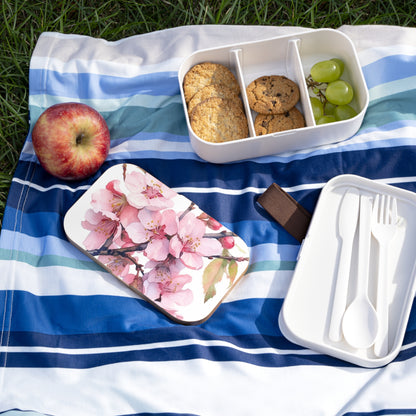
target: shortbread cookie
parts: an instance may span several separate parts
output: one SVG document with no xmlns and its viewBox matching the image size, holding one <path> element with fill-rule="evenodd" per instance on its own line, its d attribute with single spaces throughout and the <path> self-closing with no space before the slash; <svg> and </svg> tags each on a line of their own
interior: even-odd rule
<svg viewBox="0 0 416 416">
<path fill-rule="evenodd" d="M 217 97 L 212 97 L 195 106 L 190 115 L 190 120 L 191 128 L 197 136 L 206 141 L 220 143 L 244 138 L 248 136 L 248 126 L 246 117 L 244 112 L 239 105 L 231 100 Z"/>
<path fill-rule="evenodd" d="M 238 95 L 230 88 L 224 85 L 220 84 L 212 84 L 205 87 L 198 91 L 188 103 L 188 112 L 191 113 L 194 107 L 201 102 L 209 98 L 216 97 L 229 99 L 234 101 L 243 108 L 242 102 Z"/>
<path fill-rule="evenodd" d="M 188 103 L 199 90 L 210 84 L 219 84 L 227 86 L 237 94 L 239 94 L 240 90 L 238 82 L 233 73 L 225 66 L 221 64 L 209 62 L 205 62 L 193 66 L 186 74 L 183 81 L 183 85 L 185 100 Z"/>
<path fill-rule="evenodd" d="M 293 129 L 300 128 L 305 126 L 305 121 L 303 116 L 299 110 L 295 107 L 282 114 L 268 114 L 270 115 L 258 114 L 254 122 L 255 132 L 257 136 Z"/>
<path fill-rule="evenodd" d="M 272 75 L 268 76 L 263 76 L 253 81 L 247 86 L 246 90 L 249 104 L 251 109 L 261 114 L 279 114 L 284 113 L 294 107 L 299 100 L 300 95 L 298 86 L 295 82 L 282 75 Z"/>
</svg>

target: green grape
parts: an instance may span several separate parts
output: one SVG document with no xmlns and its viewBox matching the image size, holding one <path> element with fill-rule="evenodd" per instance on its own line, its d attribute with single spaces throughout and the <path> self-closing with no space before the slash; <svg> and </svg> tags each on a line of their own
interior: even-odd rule
<svg viewBox="0 0 416 416">
<path fill-rule="evenodd" d="M 337 121 L 350 119 L 351 118 L 357 115 L 357 113 L 351 106 L 347 105 L 340 105 L 335 108 L 335 110 L 334 114 Z"/>
<path fill-rule="evenodd" d="M 321 117 L 322 117 L 324 113 L 323 108 L 323 104 L 318 98 L 314 97 L 310 97 L 310 100 L 313 113 L 315 120 L 317 120 Z"/>
<path fill-rule="evenodd" d="M 335 116 L 331 115 L 325 115 L 318 119 L 319 120 L 315 123 L 318 125 L 324 124 L 331 123 L 336 121 Z"/>
<path fill-rule="evenodd" d="M 323 82 L 327 83 L 335 81 L 340 77 L 341 73 L 341 69 L 338 63 L 332 60 L 322 61 L 317 63 L 312 66 L 311 71 L 311 75 L 314 81 L 319 82 Z"/>
<path fill-rule="evenodd" d="M 341 59 L 337 58 L 331 58 L 331 62 L 332 61 L 336 62 L 339 66 L 340 70 L 341 71 L 340 76 L 343 74 L 344 68 L 344 63 Z"/>
<path fill-rule="evenodd" d="M 324 106 L 324 114 L 327 115 L 334 115 L 335 109 L 337 106 L 333 104 L 328 101 L 327 101 Z"/>
<path fill-rule="evenodd" d="M 352 86 L 347 82 L 343 80 L 336 80 L 336 81 L 329 83 L 326 90 L 326 96 L 327 100 L 333 104 L 338 105 L 344 105 L 349 104 L 352 100 L 354 94 Z"/>
</svg>

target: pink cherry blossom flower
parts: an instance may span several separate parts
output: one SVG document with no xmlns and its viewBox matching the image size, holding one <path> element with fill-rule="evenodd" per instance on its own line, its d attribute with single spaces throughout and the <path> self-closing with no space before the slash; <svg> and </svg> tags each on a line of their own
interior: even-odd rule
<svg viewBox="0 0 416 416">
<path fill-rule="evenodd" d="M 144 208 L 151 210 L 161 210 L 165 208 L 169 208 L 173 206 L 172 198 L 176 197 L 176 192 L 175 192 L 146 172 L 144 175 L 138 172 L 132 172 L 126 175 L 125 183 L 127 188 L 130 192 L 127 196 L 128 202 L 133 206 L 139 209 Z"/>
<path fill-rule="evenodd" d="M 121 233 L 121 226 L 119 220 L 114 214 L 108 213 L 106 215 L 101 212 L 96 212 L 92 209 L 88 209 L 85 214 L 85 220 L 81 223 L 83 228 L 90 231 L 90 232 L 84 241 L 84 245 L 87 250 L 100 249 L 109 238 L 115 239 L 120 237 Z"/>
<path fill-rule="evenodd" d="M 171 238 L 170 243 L 170 254 L 176 258 L 180 258 L 184 265 L 192 269 L 200 269 L 203 265 L 203 257 L 217 255 L 221 253 L 222 249 L 221 243 L 217 239 L 204 237 L 205 231 L 205 226 L 204 222 L 198 219 L 190 211 L 179 221 L 178 233 Z"/>
<path fill-rule="evenodd" d="M 99 255 L 98 260 L 107 266 L 111 271 L 115 275 L 119 277 L 123 278 L 128 275 L 130 267 L 134 263 L 129 259 L 123 256 Z"/>
<path fill-rule="evenodd" d="M 179 306 L 185 306 L 190 304 L 193 299 L 193 292 L 188 288 L 183 289 L 186 284 L 192 281 L 192 277 L 186 274 L 182 275 L 178 273 L 182 266 L 178 266 L 176 259 L 163 262 L 155 263 L 155 267 L 145 274 L 144 279 L 144 290 L 146 295 L 153 300 L 156 300 L 160 302 L 161 306 L 172 313 Z"/>
<path fill-rule="evenodd" d="M 124 193 L 120 189 L 120 181 L 114 180 L 107 184 L 105 189 L 101 189 L 97 191 L 92 194 L 91 205 L 96 211 L 101 211 L 105 213 L 109 212 L 118 215 L 127 204 L 127 199 Z"/>
<path fill-rule="evenodd" d="M 146 209 L 141 209 L 138 215 L 138 221 L 131 223 L 126 227 L 126 231 L 133 242 L 140 244 L 143 243 L 148 242 L 147 246 L 144 253 L 150 260 L 161 261 L 165 260 L 169 253 L 169 242 L 168 237 L 176 233 L 177 231 L 177 216 L 175 211 L 169 209 L 161 212 L 157 211 L 153 211 Z"/>
<path fill-rule="evenodd" d="M 127 274 L 127 275 L 123 277 L 123 281 L 128 285 L 135 288 L 141 292 L 143 293 L 143 282 L 141 278 L 136 274 L 137 275 L 131 274 Z"/>
<path fill-rule="evenodd" d="M 94 192 L 92 196 L 91 205 L 96 212 L 102 211 L 105 214 L 114 214 L 119 217 L 122 224 L 124 224 L 132 221 L 135 216 L 137 219 L 138 209 L 133 207 L 128 203 L 126 195 L 121 190 L 119 180 L 113 180 L 106 185 L 106 188 Z"/>
</svg>

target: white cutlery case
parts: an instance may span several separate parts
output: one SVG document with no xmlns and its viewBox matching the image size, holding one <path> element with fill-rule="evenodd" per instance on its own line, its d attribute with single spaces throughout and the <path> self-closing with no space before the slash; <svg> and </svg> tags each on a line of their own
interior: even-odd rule
<svg viewBox="0 0 416 416">
<path fill-rule="evenodd" d="M 328 182 L 322 190 L 305 238 L 299 253 L 296 268 L 279 316 L 279 326 L 284 336 L 294 343 L 364 367 L 380 367 L 392 361 L 400 352 L 415 294 L 415 278 L 416 194 L 400 188 L 353 175 L 339 175 Z M 331 317 L 338 305 L 334 303 L 340 257 L 343 247 L 339 233 L 340 212 L 345 212 L 340 209 L 345 193 L 352 188 L 356 189 L 360 195 L 374 201 L 377 195 L 388 195 L 397 200 L 397 230 L 390 242 L 387 257 L 386 302 L 388 313 L 388 348 L 386 353 L 380 356 L 375 353 L 374 344 L 366 348 L 355 348 L 348 344 L 343 335 L 339 341 L 332 341 L 329 336 Z M 368 296 L 376 309 L 379 250 L 378 241 L 371 234 L 368 267 L 369 273 Z M 345 295 L 345 310 L 353 300 L 358 277 L 359 235 L 360 228 L 358 224 L 354 235 L 347 291 Z M 359 212 L 358 221 L 371 221 L 371 217 L 362 217 Z"/>
</svg>

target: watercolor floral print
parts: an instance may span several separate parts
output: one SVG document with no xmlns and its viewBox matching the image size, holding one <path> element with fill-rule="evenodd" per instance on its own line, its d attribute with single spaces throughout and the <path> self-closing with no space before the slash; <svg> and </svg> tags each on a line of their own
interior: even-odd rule
<svg viewBox="0 0 416 416">
<path fill-rule="evenodd" d="M 87 252 L 112 273 L 133 289 L 143 294 L 163 310 L 179 320 L 183 319 L 182 312 L 200 298 L 202 303 L 207 303 L 216 296 L 218 287 L 228 290 L 243 273 L 248 264 L 248 250 L 242 240 L 211 217 L 202 211 L 191 201 L 175 192 L 146 172 L 135 166 L 124 164 L 115 167 L 120 173 L 115 179 L 107 180 L 97 188 L 92 189 L 88 206 L 81 221 L 81 227 L 87 232 L 82 243 Z M 200 290 L 203 296 L 195 296 Z"/>
</svg>

